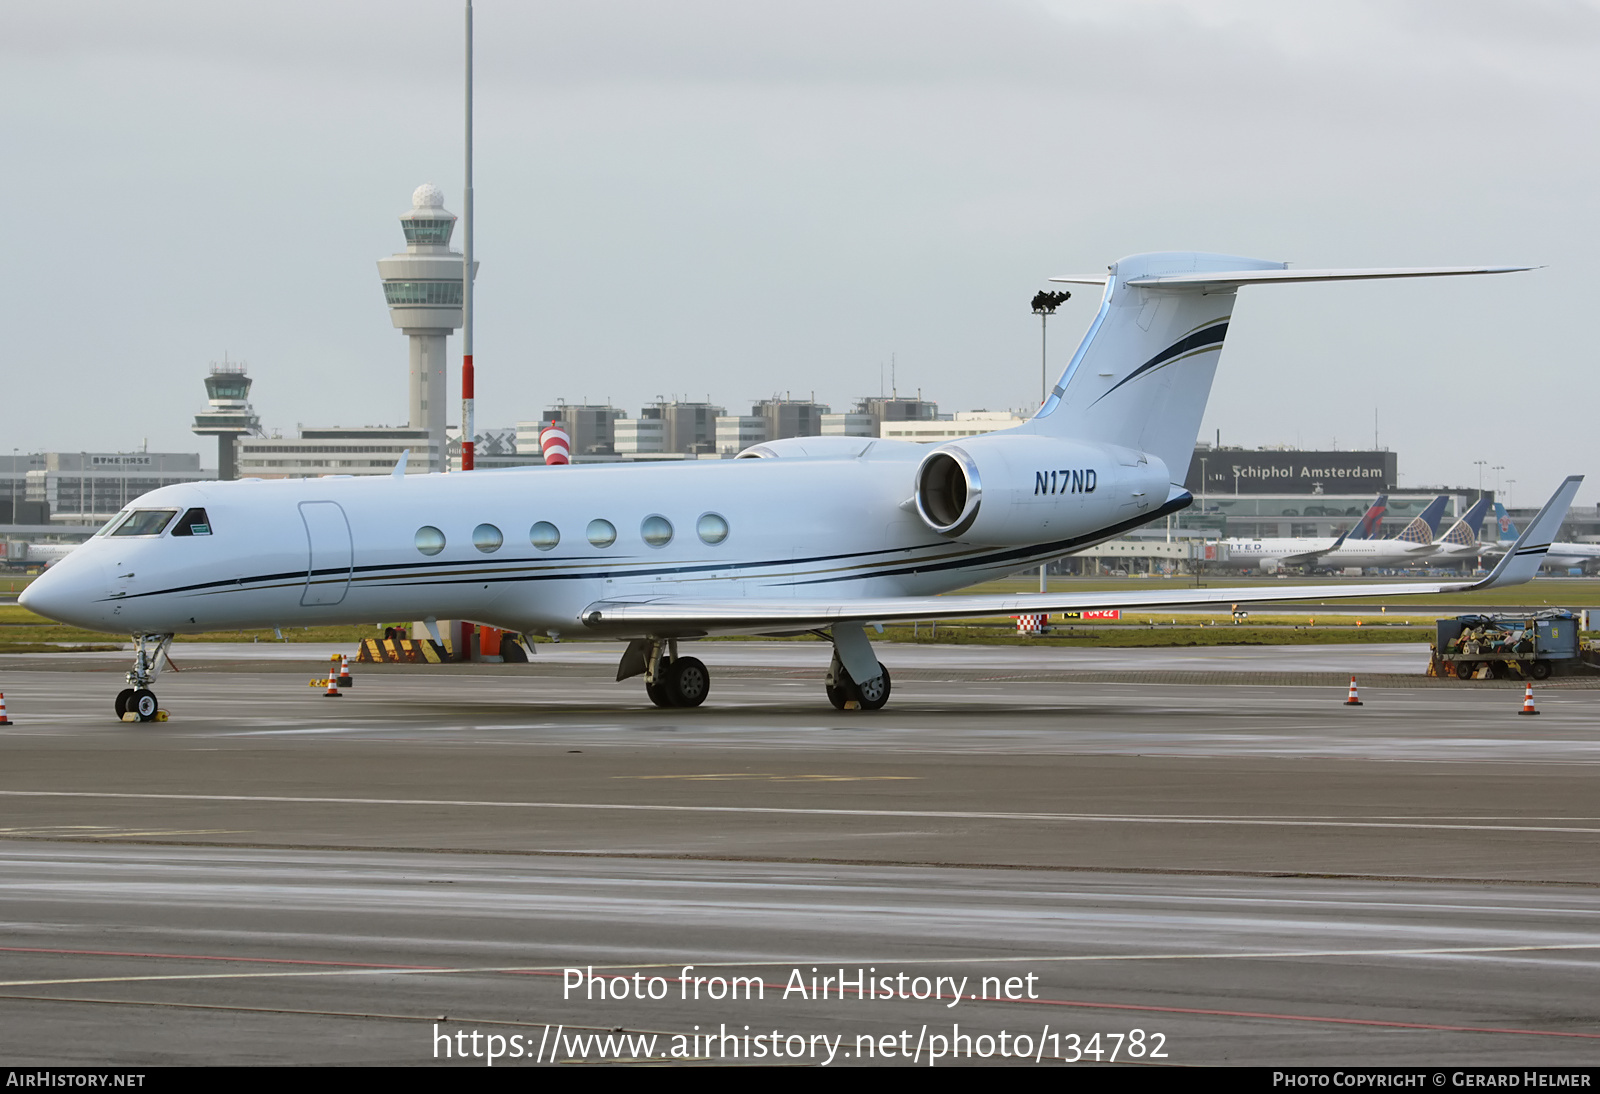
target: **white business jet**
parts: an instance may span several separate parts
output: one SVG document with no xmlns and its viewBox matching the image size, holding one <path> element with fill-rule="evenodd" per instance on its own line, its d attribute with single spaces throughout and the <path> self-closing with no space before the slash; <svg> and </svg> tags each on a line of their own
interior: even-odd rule
<svg viewBox="0 0 1600 1094">
<path fill-rule="evenodd" d="M 1203 253 L 1159 253 L 1125 258 L 1106 277 L 1052 279 L 1105 284 L 1100 310 L 1052 393 L 1031 420 L 1014 428 L 938 446 L 838 437 L 788 439 L 757 446 L 731 461 L 533 468 L 443 475 L 204 483 L 167 486 L 139 498 L 87 543 L 30 585 L 21 602 L 45 616 L 87 628 L 133 634 L 137 658 L 116 708 L 150 719 L 158 712 L 151 686 L 172 635 L 222 629 L 367 623 L 398 619 L 469 619 L 519 632 L 626 640 L 617 679 L 643 675 L 649 697 L 661 707 L 697 706 L 710 690 L 706 665 L 679 652 L 681 640 L 716 634 L 819 634 L 834 645 L 824 685 L 834 706 L 877 710 L 890 696 L 890 676 L 873 651 L 864 627 L 889 622 L 1058 611 L 1452 591 L 1523 581 L 1530 576 L 1580 481 L 1569 478 L 1505 561 L 1482 582 L 951 597 L 939 594 L 1017 571 L 1109 539 L 1189 505 L 1192 496 L 1176 482 L 1188 467 L 1238 287 L 1255 284 L 1508 272 L 1521 266 L 1298 272 L 1280 263 Z"/>
</svg>

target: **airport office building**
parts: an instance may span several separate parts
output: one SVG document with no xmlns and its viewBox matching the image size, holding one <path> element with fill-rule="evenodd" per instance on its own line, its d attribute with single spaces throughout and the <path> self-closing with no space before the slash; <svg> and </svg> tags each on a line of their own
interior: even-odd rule
<svg viewBox="0 0 1600 1094">
<path fill-rule="evenodd" d="M 101 525 L 131 500 L 162 486 L 213 479 L 216 471 L 202 468 L 199 453 L 135 452 L 51 452 L 0 456 L 0 525 L 54 526 L 78 528 Z"/>
</svg>

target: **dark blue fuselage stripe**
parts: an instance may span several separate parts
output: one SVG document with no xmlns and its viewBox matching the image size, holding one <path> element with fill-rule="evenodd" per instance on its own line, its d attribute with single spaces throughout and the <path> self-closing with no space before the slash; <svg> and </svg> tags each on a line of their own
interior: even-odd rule
<svg viewBox="0 0 1600 1094">
<path fill-rule="evenodd" d="M 910 564 L 884 560 L 877 565 L 890 567 L 795 581 L 770 581 L 775 585 L 795 586 L 844 582 L 968 568 L 983 569 L 1036 557 L 1053 557 L 1111 537 L 1187 507 L 1194 498 L 1186 492 L 1151 513 L 1088 534 L 1060 541 Z M 701 565 L 625 571 L 607 570 L 530 574 L 482 575 L 426 580 L 427 574 L 394 575 L 404 580 L 397 584 L 385 583 L 385 587 L 415 588 L 462 584 L 499 584 L 557 580 L 582 580 L 615 576 L 638 577 L 678 573 L 790 566 L 885 554 L 902 554 L 927 548 L 942 548 L 947 544 L 933 544 L 916 547 L 876 549 L 872 551 L 810 557 L 805 559 L 757 561 L 716 565 Z M 299 579 L 304 575 L 296 571 L 278 575 L 190 586 L 109 599 L 124 601 L 169 593 L 192 592 L 210 588 L 243 587 L 241 581 Z M 398 569 L 404 566 L 378 565 L 356 568 L 360 570 Z M 344 570 L 317 571 L 338 574 Z M 774 579 L 785 575 L 771 574 Z"/>
</svg>

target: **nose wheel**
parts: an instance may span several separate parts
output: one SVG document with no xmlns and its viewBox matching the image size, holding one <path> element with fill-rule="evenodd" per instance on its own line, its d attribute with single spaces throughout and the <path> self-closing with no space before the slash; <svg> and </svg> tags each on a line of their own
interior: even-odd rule
<svg viewBox="0 0 1600 1094">
<path fill-rule="evenodd" d="M 174 637 L 170 634 L 148 635 L 133 635 L 136 655 L 134 666 L 126 678 L 130 687 L 124 689 L 115 697 L 114 708 L 119 720 L 126 720 L 130 713 L 140 722 L 165 720 L 165 713 L 160 710 L 158 699 L 150 687 L 160 670 L 160 664 L 166 657 L 167 648 Z"/>
</svg>

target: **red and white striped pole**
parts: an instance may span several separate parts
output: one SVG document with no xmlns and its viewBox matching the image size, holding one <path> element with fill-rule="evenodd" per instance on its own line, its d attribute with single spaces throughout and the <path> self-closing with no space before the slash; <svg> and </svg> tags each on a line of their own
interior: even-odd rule
<svg viewBox="0 0 1600 1094">
<path fill-rule="evenodd" d="M 473 41 L 471 0 L 467 0 L 465 8 L 466 53 L 465 58 L 465 170 L 463 284 L 462 442 L 461 455 L 461 469 L 465 471 L 474 469 L 475 414 L 474 409 L 473 318 L 474 228 L 472 154 L 472 49 Z"/>
<path fill-rule="evenodd" d="M 548 465 L 562 465 L 570 463 L 570 436 L 559 424 L 551 424 L 541 431 L 539 441 L 544 463 Z"/>
</svg>

